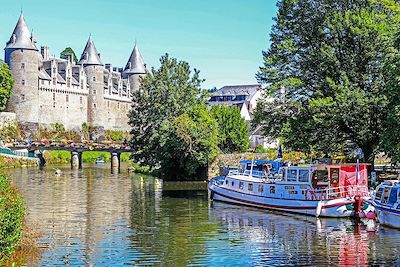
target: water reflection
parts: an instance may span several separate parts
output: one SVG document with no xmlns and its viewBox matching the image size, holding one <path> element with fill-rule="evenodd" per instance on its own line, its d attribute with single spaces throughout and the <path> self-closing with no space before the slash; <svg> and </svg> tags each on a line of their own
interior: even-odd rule
<svg viewBox="0 0 400 267">
<path fill-rule="evenodd" d="M 41 258 L 37 263 L 32 262 L 27 266 L 117 266 L 122 265 L 145 266 L 258 266 L 300 265 L 347 266 L 375 264 L 393 265 L 398 264 L 399 252 L 396 244 L 400 244 L 400 231 L 375 226 L 349 220 L 324 219 L 271 212 L 245 207 L 215 202 L 208 203 L 205 183 L 164 183 L 160 180 L 126 173 L 111 173 L 107 167 L 101 168 L 97 166 L 78 170 L 62 169 L 62 175 L 56 177 L 52 169 L 43 170 L 31 169 L 9 170 L 14 183 L 25 196 L 28 208 L 28 222 L 42 232 L 43 236 L 39 241 L 42 249 Z"/>
</svg>

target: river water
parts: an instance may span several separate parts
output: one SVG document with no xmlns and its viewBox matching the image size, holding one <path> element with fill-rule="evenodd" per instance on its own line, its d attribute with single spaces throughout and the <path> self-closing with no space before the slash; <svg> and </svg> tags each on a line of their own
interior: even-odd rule
<svg viewBox="0 0 400 267">
<path fill-rule="evenodd" d="M 84 170 L 74 170 L 64 167 L 60 176 L 55 176 L 53 169 L 41 170 L 33 168 L 8 170 L 13 182 L 25 197 L 28 211 L 27 218 L 28 224 L 40 232 L 41 236 L 38 241 L 40 250 L 39 255 L 25 258 L 27 266 L 301 266 L 361 266 L 372 265 L 387 266 L 400 265 L 400 231 L 380 226 L 371 222 L 356 222 L 349 219 L 322 219 L 274 212 L 216 202 L 211 203 L 207 200 L 206 183 L 167 183 L 157 179 L 124 172 L 120 174 L 112 174 L 106 166 L 84 166 Z"/>
</svg>

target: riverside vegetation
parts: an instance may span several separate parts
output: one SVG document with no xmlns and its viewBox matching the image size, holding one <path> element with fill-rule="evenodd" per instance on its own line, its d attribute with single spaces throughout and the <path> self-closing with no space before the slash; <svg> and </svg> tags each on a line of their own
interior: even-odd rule
<svg viewBox="0 0 400 267">
<path fill-rule="evenodd" d="M 4 175 L 0 174 L 0 265 L 4 264 L 9 260 L 11 255 L 17 248 L 20 244 L 21 239 L 23 235 L 23 221 L 25 213 L 24 201 L 22 196 L 18 193 L 16 189 L 10 185 L 9 179 Z"/>
<path fill-rule="evenodd" d="M 129 114 L 131 129 L 130 145 L 135 152 L 132 156 L 133 160 L 142 166 L 148 166 L 149 171 L 156 170 L 161 177 L 168 180 L 189 180 L 204 179 L 207 173 L 207 168 L 215 159 L 221 150 L 225 151 L 232 150 L 238 152 L 248 149 L 248 142 L 249 130 L 238 111 L 231 111 L 229 107 L 221 108 L 221 117 L 207 108 L 208 94 L 199 87 L 204 80 L 200 78 L 198 70 L 191 71 L 188 63 L 171 57 L 167 54 L 160 58 L 161 65 L 159 69 L 153 68 L 141 81 L 140 90 L 133 92 L 132 107 Z M 230 127 L 227 131 L 224 127 Z"/>
</svg>

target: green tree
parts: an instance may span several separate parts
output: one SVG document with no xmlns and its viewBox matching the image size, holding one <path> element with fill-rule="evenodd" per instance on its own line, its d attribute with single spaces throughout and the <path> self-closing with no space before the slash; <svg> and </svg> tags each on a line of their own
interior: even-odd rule
<svg viewBox="0 0 400 267">
<path fill-rule="evenodd" d="M 161 166 L 162 169 L 168 169 L 167 162 L 170 162 L 168 158 L 175 151 L 168 151 L 166 150 L 175 146 L 169 144 L 170 138 L 176 128 L 174 123 L 178 117 L 184 114 L 194 121 L 192 114 L 198 113 L 204 115 L 198 110 L 205 106 L 206 100 L 200 89 L 200 85 L 203 80 L 199 78 L 199 71 L 195 69 L 193 73 L 190 71 L 190 67 L 188 63 L 170 57 L 166 54 L 160 58 L 161 65 L 159 69 L 153 69 L 146 76 L 142 78 L 140 89 L 133 93 L 133 103 L 129 115 L 129 123 L 131 126 L 131 139 L 130 144 L 135 153 L 132 154 L 132 158 L 140 164 L 154 167 Z M 202 151 L 197 151 L 196 159 L 200 165 L 204 163 L 202 156 L 204 151 L 213 151 L 213 149 L 206 146 L 196 146 Z M 202 136 L 201 131 L 203 127 L 207 128 L 209 126 L 199 125 L 199 139 Z M 211 153 L 208 158 L 211 162 L 215 155 Z M 190 169 L 181 171 L 183 173 L 192 173 Z M 197 140 L 197 136 L 193 136 L 193 140 Z M 208 120 L 204 119 L 202 122 L 206 123 Z M 184 158 L 187 155 L 179 155 Z"/>
<path fill-rule="evenodd" d="M 160 139 L 161 153 L 161 172 L 165 177 L 180 180 L 193 180 L 196 178 L 202 178 L 206 177 L 206 168 L 218 154 L 218 128 L 217 124 L 205 106 L 206 105 L 200 105 L 188 113 L 184 113 L 172 119 L 172 121 L 166 121 L 162 127 L 162 136 Z"/>
<path fill-rule="evenodd" d="M 74 51 L 71 47 L 68 47 L 64 49 L 60 54 L 60 58 L 63 59 L 67 59 L 67 55 L 71 54 L 73 56 L 73 60 L 76 62 L 78 62 L 78 59 Z"/>
<path fill-rule="evenodd" d="M 13 86 L 14 86 L 14 80 L 12 76 L 11 72 L 7 64 L 4 62 L 0 60 L 0 111 L 3 111 L 6 107 L 7 102 L 11 95 Z"/>
<path fill-rule="evenodd" d="M 241 116 L 239 108 L 234 107 L 230 107 L 220 105 L 211 107 L 212 116 L 216 119 L 219 127 L 218 135 L 219 133 L 219 146 L 220 150 L 226 153 L 239 152 L 243 152 L 247 150 L 249 146 L 249 128 L 247 123 Z"/>
<path fill-rule="evenodd" d="M 387 90 L 388 81 L 393 78 L 386 75 L 386 56 L 393 48 L 395 29 L 399 23 L 400 5 L 394 0 L 341 0 L 337 1 L 327 0 L 280 0 L 278 4 L 278 14 L 271 35 L 272 44 L 269 50 L 263 53 L 264 63 L 257 75 L 259 82 L 269 86 L 268 95 L 274 97 L 273 101 L 265 99 L 258 104 L 254 122 L 263 125 L 266 135 L 282 138 L 286 148 L 310 152 L 331 153 L 345 150 L 348 145 L 363 148 L 366 160 L 372 160 L 387 125 L 388 106 L 390 101 Z"/>
</svg>

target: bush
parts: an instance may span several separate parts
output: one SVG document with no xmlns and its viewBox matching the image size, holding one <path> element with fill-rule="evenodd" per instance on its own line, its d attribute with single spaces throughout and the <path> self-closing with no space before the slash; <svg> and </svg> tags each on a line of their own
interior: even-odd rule
<svg viewBox="0 0 400 267">
<path fill-rule="evenodd" d="M 4 262 L 9 255 L 17 248 L 20 242 L 22 235 L 23 217 L 24 219 L 25 210 L 23 198 L 17 191 L 14 187 L 11 186 L 9 180 L 6 176 L 0 174 L 0 265 Z"/>
</svg>

